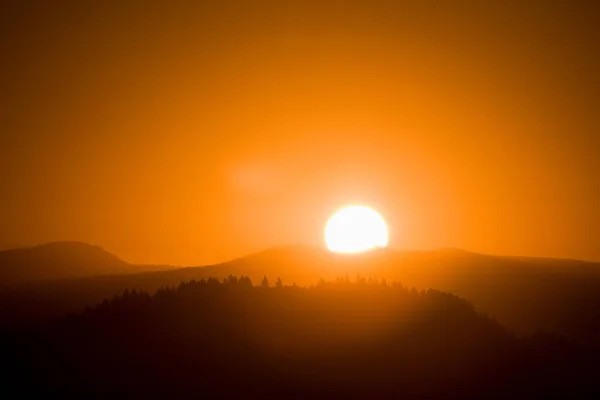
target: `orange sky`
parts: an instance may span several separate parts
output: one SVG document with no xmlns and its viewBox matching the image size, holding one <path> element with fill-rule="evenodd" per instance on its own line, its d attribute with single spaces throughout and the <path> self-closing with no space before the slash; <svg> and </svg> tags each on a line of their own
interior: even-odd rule
<svg viewBox="0 0 600 400">
<path fill-rule="evenodd" d="M 57 240 L 80 240 L 100 245 L 134 263 L 209 264 L 284 243 L 322 243 L 326 217 L 345 203 L 369 204 L 389 222 L 391 246 L 414 249 L 448 246 L 488 253 L 600 259 L 600 148 L 598 103 L 600 62 L 596 39 L 600 33 L 599 11 L 567 2 L 327 2 L 271 2 L 165 3 L 142 7 L 106 2 L 75 2 L 69 5 L 6 3 L 1 12 L 3 66 L 0 88 L 0 249 Z"/>
</svg>

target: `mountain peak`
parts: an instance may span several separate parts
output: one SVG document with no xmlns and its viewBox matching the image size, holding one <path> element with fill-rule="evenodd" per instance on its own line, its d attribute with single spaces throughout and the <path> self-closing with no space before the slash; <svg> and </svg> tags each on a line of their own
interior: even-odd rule
<svg viewBox="0 0 600 400">
<path fill-rule="evenodd" d="M 53 279 L 132 272 L 129 264 L 98 246 L 76 241 L 59 241 L 38 245 L 33 247 L 8 250 L 0 252 L 0 280 L 2 284 L 9 284 L 27 281 Z"/>
</svg>

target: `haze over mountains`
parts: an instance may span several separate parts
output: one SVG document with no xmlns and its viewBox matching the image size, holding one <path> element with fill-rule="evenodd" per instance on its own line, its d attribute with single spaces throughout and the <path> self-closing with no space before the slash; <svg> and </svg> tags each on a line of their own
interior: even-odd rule
<svg viewBox="0 0 600 400">
<path fill-rule="evenodd" d="M 278 277 L 287 285 L 310 286 L 322 280 L 347 279 L 353 281 L 362 280 L 399 282 L 406 286 L 424 289 L 432 288 L 453 293 L 470 301 L 482 312 L 486 313 L 517 333 L 530 334 L 540 328 L 549 331 L 557 331 L 596 342 L 595 326 L 600 325 L 600 312 L 589 311 L 591 306 L 600 306 L 600 264 L 574 260 L 490 256 L 453 249 L 408 252 L 385 249 L 360 254 L 348 255 L 333 253 L 321 248 L 302 246 L 284 246 L 271 249 L 219 264 L 201 267 L 141 266 L 129 264 L 96 246 L 70 242 L 61 242 L 31 248 L 0 252 L 0 271 L 3 286 L 10 286 L 0 291 L 2 316 L 24 321 L 49 317 L 57 317 L 67 312 L 74 312 L 120 294 L 127 289 L 154 293 L 158 288 L 178 286 L 182 281 L 206 279 L 212 277 L 221 280 L 230 276 L 248 276 L 256 286 L 266 275 L 273 283 Z M 586 322 L 575 329 L 573 322 L 582 320 Z M 21 305 L 18 309 L 11 307 L 17 300 Z"/>
</svg>

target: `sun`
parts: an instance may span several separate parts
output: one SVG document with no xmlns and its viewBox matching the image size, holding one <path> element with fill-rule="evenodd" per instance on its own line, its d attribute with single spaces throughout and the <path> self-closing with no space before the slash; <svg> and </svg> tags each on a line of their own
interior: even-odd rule
<svg viewBox="0 0 600 400">
<path fill-rule="evenodd" d="M 331 252 L 352 253 L 359 252 L 381 247 L 386 247 L 388 243 L 388 230 L 385 222 L 381 216 L 370 207 L 354 205 L 343 208 L 338 211 L 329 219 L 325 228 L 325 241 L 328 248 Z"/>
</svg>

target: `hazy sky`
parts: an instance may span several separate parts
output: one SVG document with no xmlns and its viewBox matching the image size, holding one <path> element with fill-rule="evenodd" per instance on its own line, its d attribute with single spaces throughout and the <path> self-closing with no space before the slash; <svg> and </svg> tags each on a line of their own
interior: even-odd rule
<svg viewBox="0 0 600 400">
<path fill-rule="evenodd" d="M 216 262 L 275 245 L 290 243 L 322 243 L 325 218 L 345 203 L 369 204 L 382 213 L 390 228 L 390 245 L 400 248 L 457 247 L 485 253 L 600 259 L 600 104 L 599 63 L 600 13 L 582 1 L 477 1 L 353 2 L 297 1 L 140 2 L 116 1 L 3 1 L 0 11 L 2 68 L 0 86 L 0 248 L 62 240 L 80 240 L 100 245 L 131 262 L 194 264 Z"/>
</svg>

